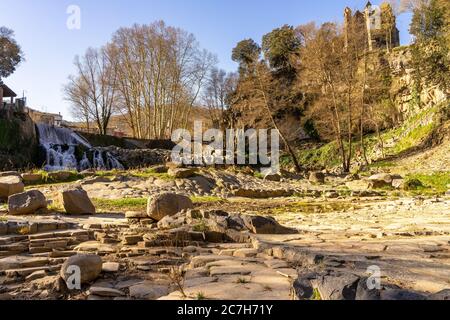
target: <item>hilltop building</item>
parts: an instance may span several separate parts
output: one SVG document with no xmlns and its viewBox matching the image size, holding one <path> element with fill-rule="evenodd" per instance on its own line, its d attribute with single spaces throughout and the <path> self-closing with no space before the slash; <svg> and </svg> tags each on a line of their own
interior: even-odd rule
<svg viewBox="0 0 450 320">
<path fill-rule="evenodd" d="M 26 108 L 26 110 L 29 115 L 34 122 L 38 124 L 45 124 L 57 127 L 61 127 L 61 126 L 63 122 L 63 117 L 61 114 L 57 114 L 38 111 L 30 108 Z"/>
<path fill-rule="evenodd" d="M 344 23 L 346 42 L 348 42 L 348 36 L 350 31 L 350 25 L 355 24 L 365 29 L 368 43 L 368 50 L 371 51 L 378 49 L 386 49 L 389 51 L 393 48 L 400 46 L 400 33 L 396 24 L 396 19 L 391 5 L 387 3 L 384 3 L 380 6 L 374 6 L 369 2 L 368 2 L 363 12 L 358 10 L 354 14 L 350 8 L 345 8 L 344 13 L 345 22 Z"/>
</svg>

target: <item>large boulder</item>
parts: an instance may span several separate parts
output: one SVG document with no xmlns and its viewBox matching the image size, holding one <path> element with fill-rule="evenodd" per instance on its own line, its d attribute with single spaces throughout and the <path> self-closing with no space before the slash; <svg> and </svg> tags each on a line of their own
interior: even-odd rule
<svg viewBox="0 0 450 320">
<path fill-rule="evenodd" d="M 282 178 L 281 174 L 277 173 L 271 173 L 271 172 L 269 173 L 264 176 L 264 180 L 269 181 L 280 182 Z"/>
<path fill-rule="evenodd" d="M 380 173 L 372 176 L 367 180 L 369 180 L 370 188 L 374 188 L 374 189 L 386 187 L 391 187 L 394 179 L 393 179 L 392 175 L 384 173 Z"/>
<path fill-rule="evenodd" d="M 193 204 L 189 197 L 183 195 L 171 193 L 163 193 L 153 197 L 148 198 L 147 215 L 158 222 L 167 216 L 172 216 L 184 210 L 191 209 L 193 208 Z"/>
<path fill-rule="evenodd" d="M 38 173 L 23 173 L 21 176 L 24 182 L 27 183 L 34 183 L 42 181 L 42 175 Z"/>
<path fill-rule="evenodd" d="M 15 176 L 21 178 L 20 172 L 19 174 L 17 171 L 6 171 L 4 172 L 0 172 L 0 177 Z"/>
<path fill-rule="evenodd" d="M 52 172 L 48 173 L 48 179 L 51 179 L 49 180 L 59 182 L 66 181 L 74 174 L 72 172 L 68 171 L 55 171 L 57 172 Z"/>
<path fill-rule="evenodd" d="M 431 295 L 427 298 L 427 300 L 438 301 L 450 301 L 450 289 L 446 289 Z"/>
<path fill-rule="evenodd" d="M 381 291 L 381 300 L 392 301 L 415 301 L 426 300 L 427 297 L 419 293 L 407 290 L 401 289 L 388 289 Z"/>
<path fill-rule="evenodd" d="M 102 260 L 99 256 L 95 255 L 90 255 L 80 254 L 71 257 L 67 259 L 61 268 L 60 275 L 67 283 L 74 274 L 73 266 L 79 267 L 80 271 L 80 283 L 85 284 L 93 281 L 98 278 L 98 277 L 102 271 Z"/>
<path fill-rule="evenodd" d="M 271 217 L 253 216 L 242 216 L 245 225 L 252 233 L 257 234 L 294 234 L 298 233 L 298 231 L 283 226 L 278 223 L 275 219 Z"/>
<path fill-rule="evenodd" d="M 40 209 L 47 209 L 47 201 L 44 195 L 41 191 L 36 190 L 32 190 L 22 193 L 13 195 L 8 198 L 8 208 L 9 214 L 14 215 L 22 215 L 33 214 Z"/>
<path fill-rule="evenodd" d="M 174 178 L 179 179 L 186 179 L 195 176 L 198 170 L 195 168 L 171 168 L 168 170 L 168 174 Z"/>
<path fill-rule="evenodd" d="M 21 177 L 17 176 L 13 175 L 15 176 L 6 176 L 0 177 L 0 200 L 6 200 L 10 196 L 18 193 L 22 193 L 24 190 L 24 185 L 22 181 Z"/>
<path fill-rule="evenodd" d="M 67 214 L 72 215 L 88 215 L 95 214 L 96 210 L 86 191 L 81 188 L 76 188 L 72 189 L 67 189 L 61 192 L 61 201 L 64 207 Z"/>
<path fill-rule="evenodd" d="M 366 190 L 370 188 L 370 182 L 367 180 L 352 180 L 354 181 L 349 181 L 345 184 L 348 189 L 353 190 L 362 191 Z"/>
<path fill-rule="evenodd" d="M 325 183 L 325 175 L 321 172 L 311 172 L 309 177 L 309 181 L 313 183 L 321 184 Z"/>
<path fill-rule="evenodd" d="M 313 284 L 318 290 L 320 294 L 322 300 L 355 300 L 358 286 L 360 279 L 358 276 L 348 273 L 344 274 L 331 274 L 320 277 L 319 279 L 313 280 Z"/>
</svg>

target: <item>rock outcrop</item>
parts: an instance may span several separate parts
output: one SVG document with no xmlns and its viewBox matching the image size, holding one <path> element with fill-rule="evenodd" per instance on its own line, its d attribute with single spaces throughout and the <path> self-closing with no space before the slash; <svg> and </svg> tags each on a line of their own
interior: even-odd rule
<svg viewBox="0 0 450 320">
<path fill-rule="evenodd" d="M 62 192 L 60 198 L 65 210 L 67 214 L 72 215 L 91 215 L 96 213 L 96 209 L 88 196 L 87 192 L 81 188 L 75 188 L 73 189 L 67 189 Z"/>
<path fill-rule="evenodd" d="M 161 220 L 167 216 L 172 216 L 180 212 L 180 211 L 193 208 L 193 204 L 191 200 L 187 197 L 183 195 L 171 193 L 164 193 L 150 198 L 149 197 L 148 202 L 147 213 L 149 217 L 157 221 Z"/>
<path fill-rule="evenodd" d="M 22 193 L 13 195 L 9 197 L 8 202 L 8 208 L 9 214 L 14 215 L 23 215 L 32 214 L 36 213 L 39 209 L 47 209 L 47 201 L 44 195 L 41 191 L 36 190 L 32 190 Z"/>
<path fill-rule="evenodd" d="M 20 176 L 11 175 L 9 176 L 0 177 L 0 200 L 6 200 L 10 196 L 18 193 L 22 193 L 24 190 L 24 185 Z"/>
<path fill-rule="evenodd" d="M 82 285 L 93 281 L 98 278 L 98 277 L 102 271 L 102 260 L 98 255 L 93 255 L 79 254 L 81 255 L 76 255 L 69 258 L 65 261 L 61 268 L 60 275 L 66 282 L 68 286 L 74 284 L 69 282 L 72 280 L 76 280 L 76 274 L 79 269 L 80 273 L 80 284 Z"/>
</svg>

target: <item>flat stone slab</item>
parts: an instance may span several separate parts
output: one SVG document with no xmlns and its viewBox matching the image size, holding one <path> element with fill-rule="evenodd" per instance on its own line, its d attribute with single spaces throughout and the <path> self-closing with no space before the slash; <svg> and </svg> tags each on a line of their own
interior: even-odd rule
<svg viewBox="0 0 450 320">
<path fill-rule="evenodd" d="M 10 269 L 18 269 L 29 268 L 40 267 L 45 266 L 49 264 L 49 259 L 47 258 L 41 258 L 22 256 L 13 256 L 1 259 L 0 260 L 0 271 L 4 271 Z"/>
<path fill-rule="evenodd" d="M 193 257 L 190 263 L 190 267 L 193 268 L 204 266 L 210 262 L 228 260 L 236 260 L 236 258 L 227 256 L 213 255 L 206 255 L 204 256 L 199 256 Z"/>
<path fill-rule="evenodd" d="M 120 268 L 120 264 L 115 262 L 104 262 L 102 266 L 102 270 L 103 272 L 112 273 L 118 272 Z"/>
<path fill-rule="evenodd" d="M 250 275 L 252 272 L 252 267 L 250 266 L 226 266 L 224 267 L 211 267 L 210 270 L 210 276 L 235 275 Z"/>
<path fill-rule="evenodd" d="M 144 281 L 146 282 L 129 287 L 130 297 L 134 299 L 143 300 L 155 300 L 169 293 L 169 289 L 168 286 L 160 285 L 148 281 Z"/>
<path fill-rule="evenodd" d="M 103 287 L 96 287 L 92 286 L 89 290 L 89 294 L 92 295 L 103 297 L 120 297 L 126 295 L 121 291 L 116 289 Z"/>
</svg>

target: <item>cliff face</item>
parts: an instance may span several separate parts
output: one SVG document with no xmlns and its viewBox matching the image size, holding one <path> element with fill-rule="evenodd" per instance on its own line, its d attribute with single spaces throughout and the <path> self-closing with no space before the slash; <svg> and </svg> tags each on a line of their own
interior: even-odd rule
<svg viewBox="0 0 450 320">
<path fill-rule="evenodd" d="M 391 94 L 394 98 L 394 103 L 404 120 L 412 117 L 426 110 L 443 103 L 447 100 L 448 102 L 449 95 L 440 88 L 426 83 L 418 83 L 414 78 L 414 70 L 411 64 L 411 52 L 409 47 L 402 47 L 394 50 L 388 57 L 392 76 L 392 81 Z"/>
<path fill-rule="evenodd" d="M 34 162 L 37 158 L 38 150 L 38 140 L 34 123 L 26 113 L 22 112 L 17 112 L 11 109 L 0 110 L 0 170 L 8 170 L 17 169 L 34 166 Z"/>
</svg>

